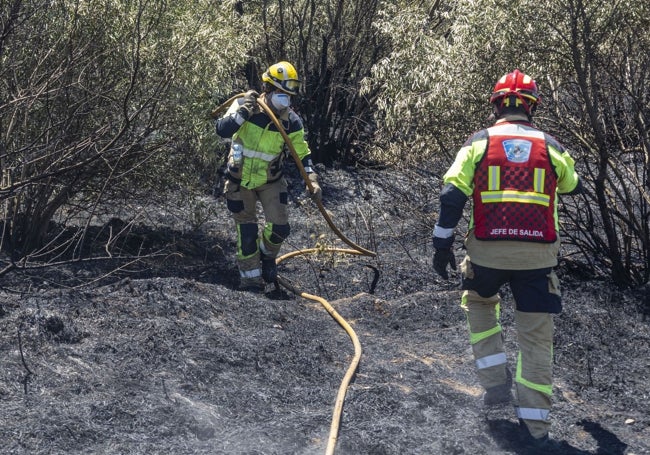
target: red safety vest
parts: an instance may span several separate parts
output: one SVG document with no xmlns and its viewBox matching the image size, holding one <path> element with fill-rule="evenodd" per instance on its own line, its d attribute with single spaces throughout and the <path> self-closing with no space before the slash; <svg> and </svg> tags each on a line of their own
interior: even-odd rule
<svg viewBox="0 0 650 455">
<path fill-rule="evenodd" d="M 488 129 L 487 151 L 479 163 L 474 176 L 473 213 L 476 238 L 483 240 L 515 240 L 547 243 L 556 242 L 555 212 L 557 176 L 551 164 L 544 134 L 540 131 L 529 126 L 513 123 L 502 123 Z"/>
</svg>

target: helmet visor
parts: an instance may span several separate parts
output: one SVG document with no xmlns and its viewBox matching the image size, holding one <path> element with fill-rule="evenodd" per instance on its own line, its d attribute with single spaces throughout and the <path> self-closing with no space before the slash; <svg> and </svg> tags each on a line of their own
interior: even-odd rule
<svg viewBox="0 0 650 455">
<path fill-rule="evenodd" d="M 300 80 L 294 79 L 287 79 L 289 80 L 278 81 L 282 89 L 287 92 L 291 94 L 297 94 L 300 88 L 301 82 Z"/>
</svg>

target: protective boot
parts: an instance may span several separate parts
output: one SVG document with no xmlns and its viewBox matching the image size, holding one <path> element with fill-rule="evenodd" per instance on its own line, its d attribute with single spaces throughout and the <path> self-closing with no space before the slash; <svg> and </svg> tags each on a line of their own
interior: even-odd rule
<svg viewBox="0 0 650 455">
<path fill-rule="evenodd" d="M 262 293 L 265 288 L 264 282 L 261 277 L 257 276 L 259 277 L 254 277 L 250 278 L 246 277 L 240 277 L 240 283 L 238 289 L 242 291 L 254 293 Z"/>
<path fill-rule="evenodd" d="M 564 454 L 568 452 L 566 444 L 554 439 L 547 433 L 540 437 L 536 438 L 532 436 L 525 423 L 522 419 L 519 419 L 519 423 L 523 440 L 522 444 L 528 454 L 533 455 L 541 455 Z"/>
<path fill-rule="evenodd" d="M 267 283 L 274 283 L 277 279 L 277 269 L 276 258 L 268 256 L 261 252 L 262 276 L 263 280 Z"/>
</svg>

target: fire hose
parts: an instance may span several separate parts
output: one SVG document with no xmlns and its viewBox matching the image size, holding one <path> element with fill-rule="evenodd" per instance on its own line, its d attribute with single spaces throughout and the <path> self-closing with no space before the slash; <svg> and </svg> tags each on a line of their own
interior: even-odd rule
<svg viewBox="0 0 650 455">
<path fill-rule="evenodd" d="M 304 292 L 292 285 L 288 280 L 278 275 L 278 283 L 295 294 L 306 299 L 319 302 L 325 309 L 347 333 L 352 341 L 355 353 L 340 385 L 334 407 L 327 448 L 326 455 L 332 455 L 336 445 L 342 410 L 347 389 L 357 369 L 362 353 L 361 345 L 356 334 L 348 322 L 322 297 Z M 353 249 L 333 248 L 315 248 L 298 250 L 282 255 L 275 260 L 277 264 L 285 260 L 301 255 L 322 252 L 326 252 L 359 255 L 375 257 L 376 253 L 360 246 L 348 239 L 336 226 L 320 200 L 315 200 L 320 212 L 330 228 L 340 239 Z M 259 105 L 270 118 L 282 136 L 287 147 L 310 193 L 313 192 L 314 188 L 295 149 L 282 125 L 273 112 L 267 105 L 261 97 L 257 101 Z M 238 98 L 244 96 L 244 92 L 233 97 L 211 112 L 211 117 L 215 118 Z M 378 273 L 376 269 L 372 290 L 378 279 Z"/>
</svg>

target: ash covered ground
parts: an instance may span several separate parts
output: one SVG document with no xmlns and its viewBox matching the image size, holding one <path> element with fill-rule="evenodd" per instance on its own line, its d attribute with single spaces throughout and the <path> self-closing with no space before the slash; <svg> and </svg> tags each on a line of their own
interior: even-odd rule
<svg viewBox="0 0 650 455">
<path fill-rule="evenodd" d="M 236 291 L 233 226 L 222 197 L 205 198 L 214 215 L 198 229 L 188 229 L 185 205 L 157 208 L 158 222 L 131 233 L 170 254 L 140 261 L 116 271 L 113 263 L 70 264 L 50 269 L 9 274 L 0 282 L 0 453 L 16 454 L 320 454 L 326 451 L 336 393 L 355 351 L 348 335 L 321 305 L 270 285 L 262 296 Z M 458 274 L 446 282 L 432 274 L 430 234 L 435 220 L 439 179 L 430 176 L 410 177 L 378 171 L 321 170 L 325 203 L 337 227 L 357 244 L 377 252 L 377 258 L 323 252 L 290 258 L 279 265 L 280 275 L 303 291 L 324 297 L 355 330 L 363 350 L 360 365 L 345 398 L 335 454 L 526 454 L 518 435 L 513 409 L 484 409 L 461 310 Z M 650 322 L 642 293 L 618 290 L 605 279 L 559 269 L 563 287 L 564 312 L 556 317 L 554 402 L 552 433 L 567 454 L 650 454 Z M 281 253 L 308 248 L 344 247 L 302 193 L 303 185 L 291 175 L 291 235 Z M 504 287 L 503 324 L 510 365 L 514 365 L 516 341 L 511 294 Z M 464 255 L 458 243 L 457 260 Z M 374 287 L 375 269 L 380 273 Z"/>
</svg>

